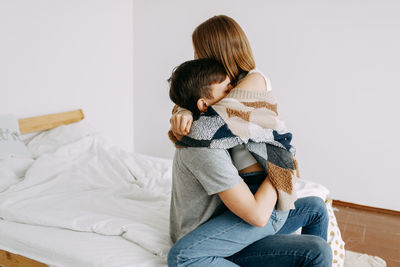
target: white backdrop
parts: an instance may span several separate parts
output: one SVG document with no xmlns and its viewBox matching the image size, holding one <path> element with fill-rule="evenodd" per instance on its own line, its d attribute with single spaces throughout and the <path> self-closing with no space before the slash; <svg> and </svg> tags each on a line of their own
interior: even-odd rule
<svg viewBox="0 0 400 267">
<path fill-rule="evenodd" d="M 400 145 L 399 103 L 400 95 L 400 51 L 400 3 L 386 0 L 364 1 L 227 1 L 166 1 L 134 1 L 134 109 L 135 135 L 134 142 L 136 151 L 172 159 L 174 149 L 167 138 L 171 105 L 168 95 L 167 79 L 173 68 L 186 60 L 192 59 L 191 33 L 198 24 L 213 15 L 224 14 L 231 16 L 243 27 L 248 36 L 255 54 L 257 65 L 269 76 L 278 99 L 280 115 L 294 134 L 294 143 L 297 147 L 297 156 L 303 177 L 321 183 L 329 188 L 334 199 L 390 209 L 400 210 L 399 187 L 400 176 L 397 170 Z"/>
<path fill-rule="evenodd" d="M 133 151 L 133 0 L 73 0 L 69 1 L 51 0 L 0 0 L 0 113 L 12 113 L 19 118 L 35 116 L 67 111 L 82 108 L 87 118 L 93 126 L 118 145 L 128 150 Z"/>
</svg>

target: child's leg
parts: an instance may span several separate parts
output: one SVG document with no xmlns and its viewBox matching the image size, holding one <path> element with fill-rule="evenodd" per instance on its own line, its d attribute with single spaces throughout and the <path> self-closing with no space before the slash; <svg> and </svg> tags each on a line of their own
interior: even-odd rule
<svg viewBox="0 0 400 267">
<path fill-rule="evenodd" d="M 187 266 L 191 265 L 196 266 L 238 266 L 225 258 L 232 255 L 253 243 L 267 236 L 275 234 L 282 226 L 286 219 L 288 212 L 278 212 L 274 210 L 266 226 L 264 227 L 256 227 L 247 223 L 235 215 L 231 211 L 227 211 L 203 224 L 177 241 L 168 254 L 168 266 Z"/>
</svg>

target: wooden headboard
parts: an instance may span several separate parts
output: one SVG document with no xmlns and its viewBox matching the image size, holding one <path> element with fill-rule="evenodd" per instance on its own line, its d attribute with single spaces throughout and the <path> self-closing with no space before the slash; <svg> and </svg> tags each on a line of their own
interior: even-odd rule
<svg viewBox="0 0 400 267">
<path fill-rule="evenodd" d="M 59 113 L 27 118 L 19 119 L 19 125 L 21 134 L 23 134 L 35 132 L 48 130 L 64 124 L 68 124 L 79 121 L 85 118 L 82 109 L 72 111 Z"/>
</svg>

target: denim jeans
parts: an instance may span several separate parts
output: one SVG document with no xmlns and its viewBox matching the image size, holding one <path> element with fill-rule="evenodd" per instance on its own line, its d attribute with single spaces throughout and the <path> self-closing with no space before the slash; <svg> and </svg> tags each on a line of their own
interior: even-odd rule
<svg viewBox="0 0 400 267">
<path fill-rule="evenodd" d="M 256 227 L 248 224 L 229 210 L 211 219 L 187 234 L 175 243 L 168 253 L 168 266 L 268 266 L 330 266 L 332 259 L 331 250 L 326 242 L 328 222 L 328 217 L 325 205 L 321 198 L 313 197 L 308 197 L 296 200 L 295 205 L 296 209 L 289 212 L 274 210 L 266 226 L 262 227 Z M 295 231 L 302 226 L 302 235 L 286 235 Z M 250 189 L 254 192 L 257 189 L 250 185 Z"/>
<path fill-rule="evenodd" d="M 231 256 L 226 258 L 232 262 L 239 266 L 286 266 L 309 266 L 328 267 L 332 265 L 332 251 L 330 247 L 327 243 L 327 231 L 329 219 L 325 204 L 321 198 L 317 197 L 307 197 L 298 199 L 295 203 L 295 210 L 291 210 L 285 223 L 281 229 L 274 235 L 263 238 Z M 301 235 L 291 234 L 302 226 Z"/>
</svg>

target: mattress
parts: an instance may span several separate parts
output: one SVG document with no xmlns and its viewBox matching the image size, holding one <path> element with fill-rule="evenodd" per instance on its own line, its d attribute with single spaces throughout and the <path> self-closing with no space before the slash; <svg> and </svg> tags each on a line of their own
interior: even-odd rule
<svg viewBox="0 0 400 267">
<path fill-rule="evenodd" d="M 91 266 L 118 267 L 139 266 L 148 267 L 167 267 L 166 258 L 156 255 L 141 247 L 119 236 L 107 236 L 94 233 L 73 231 L 65 229 L 24 224 L 0 220 L 0 249 L 8 251 L 15 254 L 22 255 L 29 258 L 46 264 L 53 267 L 87 267 Z M 334 256 L 334 261 L 333 266 L 343 266 L 344 259 L 340 258 L 340 254 L 344 252 L 344 248 L 339 246 L 344 244 L 337 226 L 336 219 L 333 214 L 332 207 L 328 201 L 327 206 L 330 217 L 330 226 L 329 232 L 333 231 L 336 235 L 330 235 L 329 240 L 333 251 L 341 251 Z"/>
<path fill-rule="evenodd" d="M 0 166 L 0 186 L 0 249 L 17 254 L 54 266 L 166 266 L 166 256 L 171 245 L 168 230 L 170 194 L 172 178 L 172 161 L 135 153 L 129 153 L 112 145 L 83 122 L 62 126 L 35 136 L 26 144 L 36 160 L 24 165 L 28 170 L 19 169 L 19 173 L 25 173 L 24 177 L 17 179 L 12 171 Z M 296 184 L 298 197 L 317 196 L 325 200 L 329 192 L 324 186 L 301 178 Z M 327 205 L 331 212 L 330 241 L 332 246 L 342 240 L 331 207 Z"/>
<path fill-rule="evenodd" d="M 164 257 L 157 256 L 139 246 L 134 244 L 119 236 L 106 236 L 94 233 L 86 232 L 80 232 L 57 228 L 30 225 L 0 220 L 0 249 L 4 250 L 27 257 L 54 267 L 87 267 L 92 266 L 105 267 L 152 266 L 156 267 L 161 266 L 166 266 L 166 261 Z"/>
<path fill-rule="evenodd" d="M 119 236 L 108 236 L 95 233 L 74 231 L 66 229 L 25 224 L 0 220 L 0 249 L 8 251 L 15 254 L 22 255 L 31 259 L 56 267 L 68 267 L 72 266 L 76 267 L 103 266 L 113 267 L 136 266 L 150 267 L 167 266 L 165 257 L 156 255 L 141 247 Z M 318 184 L 306 180 L 300 182 L 298 186 L 300 196 L 316 195 L 322 198 L 329 192 Z M 328 201 L 327 206 L 330 216 L 330 232 L 334 231 L 335 235 L 329 236 L 333 249 L 343 242 L 338 231 L 336 220 L 333 213 L 332 207 Z M 333 266 L 342 266 L 339 258 Z M 336 241 L 341 242 L 336 244 Z"/>
</svg>

